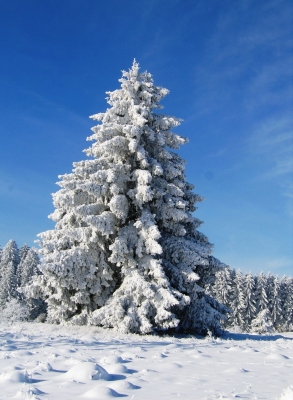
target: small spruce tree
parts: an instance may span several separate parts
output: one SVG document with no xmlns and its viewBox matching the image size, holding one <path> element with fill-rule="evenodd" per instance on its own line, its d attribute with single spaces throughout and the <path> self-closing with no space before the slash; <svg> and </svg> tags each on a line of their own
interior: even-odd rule
<svg viewBox="0 0 293 400">
<path fill-rule="evenodd" d="M 21 282 L 22 270 L 24 262 L 25 259 L 28 252 L 30 248 L 25 244 L 20 248 L 19 252 L 20 258 L 20 262 L 17 268 L 17 273 L 16 271 L 17 279 L 17 286 L 21 286 Z"/>
<path fill-rule="evenodd" d="M 242 330 L 246 329 L 245 328 L 245 318 L 246 300 L 244 290 L 244 278 L 242 273 L 240 269 L 235 273 L 234 279 L 233 292 L 234 290 L 233 296 L 233 300 L 231 304 L 231 308 L 233 311 L 233 326 L 238 327 Z"/>
<path fill-rule="evenodd" d="M 293 278 L 283 277 L 280 284 L 280 293 L 281 305 L 280 303 L 281 311 L 281 323 L 282 331 L 290 331 L 293 327 Z"/>
<path fill-rule="evenodd" d="M 244 326 L 246 331 L 249 331 L 252 320 L 254 319 L 256 315 L 255 296 L 255 281 L 253 276 L 251 272 L 250 272 L 244 276 L 244 294 L 245 300 L 244 321 Z"/>
<path fill-rule="evenodd" d="M 87 139 L 95 142 L 86 152 L 90 159 L 74 163 L 73 173 L 59 176 L 61 189 L 53 195 L 55 210 L 51 217 L 56 223 L 55 229 L 40 234 L 40 244 L 43 257 L 42 274 L 34 282 L 31 291 L 34 296 L 45 296 L 48 306 L 48 321 L 57 323 L 65 321 L 76 324 L 92 324 L 107 327 L 113 327 L 121 331 L 147 333 L 155 329 L 159 330 L 174 329 L 191 330 L 201 333 L 219 331 L 225 308 L 206 293 L 198 283 L 204 282 L 211 267 L 211 245 L 206 237 L 197 230 L 201 222 L 192 215 L 196 204 L 203 199 L 192 192 L 193 186 L 185 181 L 185 161 L 173 150 L 188 142 L 185 138 L 171 131 L 180 124 L 180 119 L 156 113 L 162 107 L 159 103 L 169 91 L 155 85 L 149 72 L 139 73 L 139 65 L 134 61 L 132 68 L 121 77 L 121 89 L 108 93 L 109 108 L 104 113 L 94 114 L 91 119 L 102 122 L 93 128 L 93 135 Z"/>
<path fill-rule="evenodd" d="M 282 314 L 281 303 L 280 282 L 277 276 L 273 276 L 272 290 L 271 297 L 270 301 L 271 309 L 270 309 L 272 321 L 275 329 L 279 330 L 282 324 Z"/>
<path fill-rule="evenodd" d="M 32 248 L 30 248 L 27 252 L 26 256 L 22 259 L 18 267 L 19 270 L 21 270 L 20 280 L 19 287 L 23 287 L 29 283 L 33 277 L 39 275 L 40 273 L 39 267 L 40 263 L 40 259 L 36 249 Z"/>
<path fill-rule="evenodd" d="M 267 293 L 268 289 L 267 280 L 267 278 L 262 271 L 257 277 L 256 275 L 256 291 L 255 295 L 256 301 L 256 314 L 257 314 L 264 310 L 268 310 L 268 305 L 269 303 Z"/>
<path fill-rule="evenodd" d="M 273 324 L 269 310 L 265 309 L 261 311 L 260 311 L 256 317 L 252 320 L 251 325 L 251 332 L 253 332 L 261 334 L 269 334 L 274 332 Z"/>
<path fill-rule="evenodd" d="M 5 303 L 13 298 L 17 296 L 16 288 L 17 286 L 17 280 L 16 276 L 17 272 L 17 268 L 20 261 L 19 250 L 15 241 L 10 240 L 3 249 L 2 254 L 0 265 L 0 306 L 4 307 Z"/>
</svg>

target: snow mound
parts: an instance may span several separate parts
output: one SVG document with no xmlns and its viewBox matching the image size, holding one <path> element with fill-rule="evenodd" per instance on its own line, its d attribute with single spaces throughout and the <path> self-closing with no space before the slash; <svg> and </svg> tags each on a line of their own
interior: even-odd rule
<svg viewBox="0 0 293 400">
<path fill-rule="evenodd" d="M 276 363 L 284 361 L 288 359 L 288 357 L 284 355 L 276 353 L 272 353 L 265 357 L 265 362 L 272 363 Z"/>
<path fill-rule="evenodd" d="M 166 347 L 167 349 L 171 349 L 178 348 L 179 347 L 180 349 L 181 345 L 176 343 L 170 343 L 172 344 L 168 344 Z"/>
<path fill-rule="evenodd" d="M 83 342 L 88 342 L 97 343 L 97 341 L 96 337 L 90 334 L 87 334 L 83 336 L 79 339 Z"/>
<path fill-rule="evenodd" d="M 11 369 L 9 370 L 3 371 L 1 375 L 0 376 L 0 382 L 3 381 L 9 381 L 12 383 L 27 383 L 30 381 L 29 376 L 26 370 Z"/>
<path fill-rule="evenodd" d="M 35 367 L 34 371 L 41 371 L 48 372 L 52 370 L 52 366 L 47 362 L 39 362 L 37 366 Z"/>
<path fill-rule="evenodd" d="M 293 400 L 293 385 L 284 390 L 282 395 L 279 400 Z"/>
<path fill-rule="evenodd" d="M 109 374 L 123 374 L 128 373 L 130 372 L 128 368 L 123 365 L 119 364 L 114 364 L 110 365 L 107 365 L 107 370 Z"/>
<path fill-rule="evenodd" d="M 81 362 L 83 363 L 76 364 L 65 373 L 59 378 L 61 379 L 65 378 L 81 382 L 87 382 L 91 380 L 109 380 L 110 378 L 109 374 L 108 373 L 104 368 L 97 364 L 93 362 Z"/>
<path fill-rule="evenodd" d="M 123 363 L 124 361 L 120 356 L 114 355 L 110 355 L 106 357 L 104 357 L 99 361 L 103 364 L 116 364 Z"/>
<path fill-rule="evenodd" d="M 154 358 L 159 359 L 168 357 L 166 354 L 162 353 L 157 353 L 151 358 Z"/>
<path fill-rule="evenodd" d="M 245 350 L 239 346 L 235 345 L 227 349 L 227 351 L 238 351 Z"/>
<path fill-rule="evenodd" d="M 128 395 L 122 394 L 121 394 L 110 388 L 101 386 L 98 386 L 84 393 L 81 397 L 89 399 L 94 399 L 99 400 L 106 399 L 114 397 L 125 397 Z"/>
<path fill-rule="evenodd" d="M 249 348 L 245 350 L 244 349 L 243 353 L 258 353 L 259 351 L 255 349 L 251 348 Z"/>
<path fill-rule="evenodd" d="M 18 350 L 14 351 L 10 354 L 14 357 L 24 357 L 28 356 L 33 355 L 33 353 L 29 351 L 25 350 Z"/>
<path fill-rule="evenodd" d="M 190 357 L 194 358 L 207 358 L 211 357 L 210 355 L 206 354 L 203 353 L 199 351 L 200 352 L 198 352 Z"/>
<path fill-rule="evenodd" d="M 131 390 L 140 389 L 141 387 L 130 382 L 125 380 L 120 380 L 122 381 L 116 381 L 110 384 L 111 388 L 118 391 Z"/>
<path fill-rule="evenodd" d="M 136 358 L 142 358 L 136 354 L 135 354 L 131 352 L 125 352 L 121 354 L 121 356 L 124 361 L 126 360 L 126 361 L 135 359 Z"/>
<path fill-rule="evenodd" d="M 46 393 L 33 386 L 29 386 L 28 388 L 24 387 L 19 391 L 16 394 L 13 398 L 18 398 L 25 399 L 29 400 L 29 399 L 33 400 L 38 399 L 36 396 L 45 394 Z"/>
<path fill-rule="evenodd" d="M 230 368 L 223 371 L 225 373 L 248 373 L 249 371 L 243 368 L 242 368 L 232 367 L 234 368 Z"/>
</svg>

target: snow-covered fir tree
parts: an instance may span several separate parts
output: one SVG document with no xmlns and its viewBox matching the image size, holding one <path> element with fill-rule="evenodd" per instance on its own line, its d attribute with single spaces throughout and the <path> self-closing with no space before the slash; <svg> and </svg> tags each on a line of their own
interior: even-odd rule
<svg viewBox="0 0 293 400">
<path fill-rule="evenodd" d="M 260 334 L 264 334 L 273 333 L 274 331 L 273 322 L 272 322 L 270 313 L 267 309 L 263 309 L 263 310 L 259 312 L 257 316 L 252 320 L 251 325 L 251 332 L 259 333 Z"/>
<path fill-rule="evenodd" d="M 273 324 L 277 329 L 282 326 L 282 314 L 281 305 L 280 288 L 280 284 L 279 280 L 277 276 L 274 276 L 273 279 L 272 286 L 272 290 L 269 303 L 270 305 L 270 311 Z"/>
<path fill-rule="evenodd" d="M 268 302 L 269 304 L 267 293 L 267 278 L 262 271 L 257 277 L 256 275 L 256 290 L 255 294 L 256 304 L 256 315 L 259 313 L 264 310 L 268 310 Z"/>
<path fill-rule="evenodd" d="M 281 314 L 280 312 L 279 329 L 281 331 L 288 331 L 292 330 L 293 326 L 293 279 L 291 278 L 283 277 L 280 282 L 280 288 L 279 293 Z"/>
<path fill-rule="evenodd" d="M 13 240 L 9 240 L 9 241 L 4 247 L 2 251 L 2 253 L 0 265 L 0 277 L 2 276 L 2 272 L 5 268 L 7 264 L 11 261 L 16 269 L 20 261 L 20 259 L 19 250 L 15 241 Z"/>
<path fill-rule="evenodd" d="M 20 248 L 19 252 L 20 258 L 22 261 L 26 256 L 28 252 L 30 249 L 30 248 L 26 243 L 21 247 Z"/>
<path fill-rule="evenodd" d="M 38 267 L 40 263 L 40 259 L 36 249 L 32 248 L 29 248 L 25 256 L 25 257 L 22 258 L 18 268 L 21 272 L 21 274 L 19 274 L 19 286 L 22 287 L 26 285 L 31 281 L 32 277 L 33 277 L 40 274 L 40 271 Z"/>
<path fill-rule="evenodd" d="M 215 333 L 220 329 L 220 320 L 227 309 L 206 293 L 199 283 L 206 281 L 212 267 L 211 245 L 206 237 L 197 230 L 201 222 L 192 215 L 196 203 L 203 199 L 192 192 L 193 186 L 185 181 L 185 161 L 171 149 L 177 149 L 188 141 L 171 130 L 180 124 L 180 119 L 156 113 L 162 107 L 159 103 L 169 91 L 155 85 L 150 72 L 139 73 L 139 65 L 134 61 L 132 68 L 121 77 L 121 89 L 108 93 L 109 108 L 103 113 L 95 114 L 90 118 L 102 122 L 92 128 L 94 134 L 87 139 L 95 142 L 86 152 L 90 159 L 74 163 L 73 172 L 59 177 L 61 189 L 53 195 L 55 210 L 51 217 L 56 223 L 55 229 L 40 234 L 40 244 L 43 257 L 42 275 L 35 279 L 30 289 L 31 294 L 46 298 L 48 306 L 48 321 L 56 323 L 66 321 L 77 324 L 92 324 L 107 327 L 113 327 L 121 331 L 146 333 L 155 330 L 178 329 L 191 330 L 204 333 L 209 330 Z"/>
<path fill-rule="evenodd" d="M 234 293 L 233 295 L 234 299 L 231 304 L 231 308 L 233 311 L 233 325 L 238 327 L 243 330 L 245 329 L 245 315 L 246 303 L 246 299 L 244 291 L 244 278 L 242 273 L 240 269 L 235 274 L 233 289 Z"/>
<path fill-rule="evenodd" d="M 226 266 L 217 271 L 215 275 L 215 279 L 213 280 L 213 284 L 208 284 L 206 287 L 206 292 L 211 296 L 215 298 L 219 303 L 224 305 L 227 307 L 227 311 L 228 315 L 226 319 L 222 324 L 225 328 L 233 325 L 230 320 L 233 319 L 233 313 L 231 307 L 231 300 L 233 292 L 233 283 L 231 279 L 231 269 Z"/>
<path fill-rule="evenodd" d="M 19 250 L 15 241 L 10 240 L 3 249 L 2 254 L 0 265 L 0 306 L 3 307 L 7 301 L 17 296 L 16 287 L 17 289 L 17 280 L 16 275 L 17 267 L 20 261 Z"/>
<path fill-rule="evenodd" d="M 33 320 L 46 311 L 46 305 L 42 299 L 34 299 L 29 296 L 25 296 L 26 292 L 25 287 L 31 284 L 36 277 L 41 274 L 39 267 L 40 263 L 40 259 L 37 250 L 33 248 L 26 247 L 26 251 L 23 256 L 18 267 L 18 273 L 19 283 L 17 288 L 19 301 L 25 308 L 27 310 L 28 318 Z"/>
<path fill-rule="evenodd" d="M 229 268 L 223 268 L 217 272 L 215 276 L 215 280 L 210 293 L 211 295 L 212 296 L 222 304 L 229 306 L 230 298 L 231 297 L 232 283 L 230 277 L 230 272 Z"/>
<path fill-rule="evenodd" d="M 30 248 L 27 244 L 25 244 L 20 248 L 19 252 L 20 258 L 20 262 L 17 268 L 17 286 L 21 286 L 21 282 L 22 270 L 23 264 L 27 254 Z"/>
<path fill-rule="evenodd" d="M 2 275 L 0 289 L 0 306 L 3 307 L 7 301 L 9 301 L 13 298 L 17 298 L 17 290 L 16 292 L 17 286 L 16 271 L 12 261 L 9 261 L 2 273 Z"/>
<path fill-rule="evenodd" d="M 208 263 L 204 267 L 204 271 L 200 280 L 199 283 L 200 286 L 206 289 L 209 287 L 213 286 L 217 279 L 217 273 L 222 271 L 224 269 L 229 269 L 228 265 L 227 265 L 216 258 L 214 256 L 210 255 L 208 258 Z"/>
<path fill-rule="evenodd" d="M 244 276 L 244 296 L 245 300 L 244 321 L 244 327 L 247 332 L 250 328 L 250 327 L 252 320 L 256 317 L 255 292 L 255 281 L 253 276 L 251 272 L 250 272 Z"/>
</svg>

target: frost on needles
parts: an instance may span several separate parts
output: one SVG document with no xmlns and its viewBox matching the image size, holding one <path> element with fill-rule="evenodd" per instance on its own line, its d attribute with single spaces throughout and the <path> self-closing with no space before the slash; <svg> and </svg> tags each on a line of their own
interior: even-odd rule
<svg viewBox="0 0 293 400">
<path fill-rule="evenodd" d="M 74 163 L 73 173 L 60 176 L 60 190 L 53 195 L 55 210 L 49 217 L 56 222 L 55 229 L 39 234 L 43 260 L 41 273 L 30 288 L 32 296 L 45 298 L 48 306 L 48 321 L 55 323 L 89 324 L 114 328 L 122 332 L 148 333 L 157 330 L 173 329 L 205 333 L 209 330 L 216 334 L 227 309 L 205 293 L 200 281 L 207 281 L 220 264 L 211 255 L 211 245 L 206 237 L 197 230 L 201 222 L 192 215 L 196 203 L 203 199 L 192 192 L 193 186 L 185 181 L 185 161 L 171 149 L 177 149 L 188 140 L 171 131 L 181 123 L 177 118 L 157 113 L 162 107 L 158 102 L 168 94 L 168 90 L 154 85 L 152 76 L 149 72 L 139 73 L 139 65 L 135 60 L 129 72 L 123 72 L 120 89 L 108 93 L 107 101 L 110 106 L 104 113 L 95 114 L 90 118 L 101 123 L 92 128 L 93 134 L 87 139 L 94 142 L 85 152 L 90 159 Z"/>
</svg>

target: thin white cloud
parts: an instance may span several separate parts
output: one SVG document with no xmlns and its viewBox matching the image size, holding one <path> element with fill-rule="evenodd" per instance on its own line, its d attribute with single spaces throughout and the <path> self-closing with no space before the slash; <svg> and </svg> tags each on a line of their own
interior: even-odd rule
<svg viewBox="0 0 293 400">
<path fill-rule="evenodd" d="M 292 85 L 289 78 L 292 74 L 292 48 L 293 44 L 292 35 L 292 23 L 291 19 L 292 7 L 288 1 L 248 2 L 236 2 L 230 9 L 220 13 L 215 31 L 211 39 L 206 45 L 206 54 L 196 68 L 196 78 L 197 110 L 210 113 L 215 109 L 222 109 L 230 106 L 231 101 L 243 106 L 242 113 L 252 114 L 271 105 L 282 107 L 292 101 Z M 198 93 L 204 94 L 198 98 Z"/>
<path fill-rule="evenodd" d="M 257 167 L 258 173 L 256 178 L 269 181 L 276 183 L 280 188 L 281 194 L 287 198 L 287 213 L 291 218 L 293 215 L 293 118 L 288 117 L 278 118 L 275 116 L 268 119 L 264 122 L 256 126 L 248 141 L 248 150 L 252 161 Z"/>
<path fill-rule="evenodd" d="M 239 262 L 239 260 L 234 260 L 236 261 L 231 263 L 231 267 L 235 269 L 241 269 L 245 273 L 251 270 L 255 273 L 259 273 L 264 270 L 266 274 L 269 270 L 273 275 L 279 275 L 281 278 L 284 274 L 288 276 L 292 276 L 293 266 L 293 261 L 289 257 L 285 257 L 263 258 L 258 257 L 256 258 L 247 258 L 242 261 L 244 262 Z"/>
<path fill-rule="evenodd" d="M 274 117 L 269 119 L 255 127 L 254 131 L 248 140 L 250 152 L 255 156 L 256 155 L 260 157 L 267 169 L 263 175 L 263 177 L 270 178 L 285 176 L 293 174 L 293 118 L 278 118 Z"/>
</svg>

